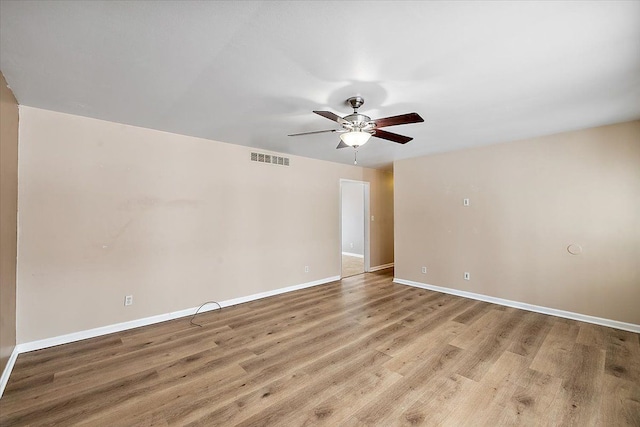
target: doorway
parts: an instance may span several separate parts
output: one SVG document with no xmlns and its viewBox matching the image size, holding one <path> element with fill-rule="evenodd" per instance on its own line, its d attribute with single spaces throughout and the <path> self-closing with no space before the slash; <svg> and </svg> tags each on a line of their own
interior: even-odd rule
<svg viewBox="0 0 640 427">
<path fill-rule="evenodd" d="M 369 270 L 369 183 L 367 182 L 341 179 L 340 184 L 341 236 L 341 277 L 343 278 L 361 274 Z"/>
</svg>

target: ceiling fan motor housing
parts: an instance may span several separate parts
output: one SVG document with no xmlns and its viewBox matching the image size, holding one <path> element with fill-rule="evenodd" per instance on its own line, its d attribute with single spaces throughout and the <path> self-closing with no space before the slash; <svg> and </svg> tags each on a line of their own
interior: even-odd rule
<svg viewBox="0 0 640 427">
<path fill-rule="evenodd" d="M 368 116 L 358 113 L 354 113 L 344 117 L 344 120 L 351 122 L 354 128 L 362 129 L 367 128 L 373 128 L 372 120 Z"/>
</svg>

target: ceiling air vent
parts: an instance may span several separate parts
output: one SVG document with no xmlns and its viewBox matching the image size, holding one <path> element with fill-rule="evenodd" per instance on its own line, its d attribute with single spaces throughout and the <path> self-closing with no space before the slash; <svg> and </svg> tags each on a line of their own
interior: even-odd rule
<svg viewBox="0 0 640 427">
<path fill-rule="evenodd" d="M 290 158 L 284 157 L 255 152 L 251 152 L 250 159 L 252 161 L 263 163 L 267 163 L 275 165 L 279 165 L 288 166 L 290 165 Z"/>
</svg>

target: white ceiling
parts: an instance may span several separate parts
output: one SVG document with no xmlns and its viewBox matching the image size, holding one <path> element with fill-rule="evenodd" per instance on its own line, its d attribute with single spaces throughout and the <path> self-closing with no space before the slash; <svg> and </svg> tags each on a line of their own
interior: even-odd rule
<svg viewBox="0 0 640 427">
<path fill-rule="evenodd" d="M 344 100 L 358 94 L 366 99 L 360 112 L 376 118 L 416 111 L 427 121 L 385 129 L 416 138 L 404 146 L 375 138 L 358 152 L 359 165 L 377 167 L 389 165 L 393 160 L 485 144 L 508 141 L 640 118 L 640 2 L 589 1 L 581 2 L 358 2 L 296 1 L 174 2 L 56 1 L 24 2 L 0 1 L 0 67 L 20 104 L 347 164 L 354 162 L 352 149 L 335 150 L 339 136 L 331 133 L 288 138 L 289 133 L 338 128 L 334 123 L 311 112 L 326 109 L 343 116 L 351 112 Z"/>
</svg>

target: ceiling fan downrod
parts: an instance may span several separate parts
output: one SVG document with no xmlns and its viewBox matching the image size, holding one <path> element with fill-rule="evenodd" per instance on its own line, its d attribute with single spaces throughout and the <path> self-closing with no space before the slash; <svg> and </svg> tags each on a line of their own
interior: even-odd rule
<svg viewBox="0 0 640 427">
<path fill-rule="evenodd" d="M 364 104 L 364 98 L 363 98 L 359 96 L 355 96 L 347 99 L 347 102 L 350 104 L 354 111 L 354 114 L 358 114 L 357 113 L 358 108 Z"/>
</svg>

